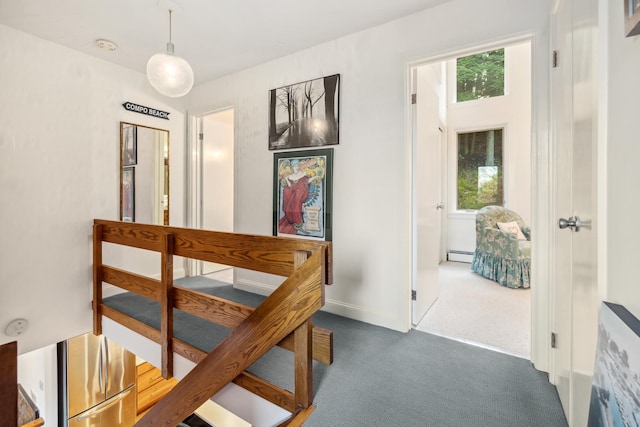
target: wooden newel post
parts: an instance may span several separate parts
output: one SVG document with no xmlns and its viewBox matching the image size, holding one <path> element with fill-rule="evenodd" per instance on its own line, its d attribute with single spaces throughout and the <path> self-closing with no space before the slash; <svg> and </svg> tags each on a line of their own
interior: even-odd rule
<svg viewBox="0 0 640 427">
<path fill-rule="evenodd" d="M 93 299 L 92 303 L 93 309 L 93 333 L 96 335 L 102 335 L 102 310 L 101 306 L 102 302 L 102 242 L 103 226 L 99 224 L 95 224 L 93 227 Z"/>
<path fill-rule="evenodd" d="M 2 419 L 0 425 L 12 427 L 18 425 L 18 370 L 17 361 L 18 353 L 17 341 L 13 341 L 0 346 L 0 406 L 2 409 Z"/>
<path fill-rule="evenodd" d="M 166 233 L 163 238 L 163 250 L 161 254 L 161 281 L 163 289 L 161 296 L 161 349 L 162 353 L 161 358 L 161 368 L 163 377 L 167 379 L 173 376 L 173 308 L 174 304 L 173 297 L 173 258 L 175 238 L 173 234 Z"/>
<path fill-rule="evenodd" d="M 312 353 L 313 349 L 312 344 L 312 322 L 310 318 L 294 330 L 294 353 L 295 375 L 295 405 L 297 409 L 305 409 L 311 407 L 313 400 L 313 386 Z M 296 251 L 294 254 L 294 268 L 298 270 L 311 254 L 303 251 Z"/>
</svg>

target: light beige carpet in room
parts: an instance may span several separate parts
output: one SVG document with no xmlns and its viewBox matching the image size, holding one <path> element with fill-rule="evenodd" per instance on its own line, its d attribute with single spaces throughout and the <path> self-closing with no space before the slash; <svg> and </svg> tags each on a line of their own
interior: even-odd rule
<svg viewBox="0 0 640 427">
<path fill-rule="evenodd" d="M 447 262 L 440 265 L 439 284 L 440 289 L 439 297 L 415 329 L 442 336 L 483 346 L 524 358 L 530 358 L 530 289 L 513 289 L 502 286 L 497 283 L 486 279 L 472 272 L 470 263 Z"/>
</svg>

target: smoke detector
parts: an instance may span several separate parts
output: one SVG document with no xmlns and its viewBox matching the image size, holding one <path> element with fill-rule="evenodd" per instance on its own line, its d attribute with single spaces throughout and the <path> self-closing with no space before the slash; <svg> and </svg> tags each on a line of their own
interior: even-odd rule
<svg viewBox="0 0 640 427">
<path fill-rule="evenodd" d="M 117 49 L 117 45 L 114 43 L 108 40 L 103 39 L 99 39 L 97 40 L 96 41 L 96 45 L 101 49 L 107 51 L 114 51 Z"/>
<path fill-rule="evenodd" d="M 12 337 L 16 337 L 25 333 L 29 326 L 29 322 L 25 319 L 19 318 L 21 319 L 15 319 L 8 324 L 5 329 L 5 335 Z"/>
</svg>

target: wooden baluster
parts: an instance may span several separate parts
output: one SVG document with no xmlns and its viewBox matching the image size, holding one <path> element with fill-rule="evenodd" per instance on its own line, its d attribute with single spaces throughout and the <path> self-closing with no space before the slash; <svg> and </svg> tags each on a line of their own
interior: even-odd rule
<svg viewBox="0 0 640 427">
<path fill-rule="evenodd" d="M 161 279 L 163 290 L 161 297 L 161 347 L 162 345 L 161 366 L 162 374 L 165 379 L 170 379 L 173 375 L 173 309 L 174 305 L 173 290 L 173 262 L 174 244 L 175 240 L 173 234 L 167 233 L 163 236 L 163 250 L 161 254 Z"/>
<path fill-rule="evenodd" d="M 295 404 L 297 409 L 305 409 L 311 406 L 313 400 L 312 355 L 312 322 L 310 318 L 294 331 L 294 360 L 295 384 L 294 388 L 295 398 Z M 296 251 L 294 254 L 294 269 L 298 270 L 311 254 L 305 251 Z"/>
<path fill-rule="evenodd" d="M 313 400 L 312 353 L 312 322 L 310 318 L 294 331 L 295 349 L 294 348 L 295 371 L 295 403 L 297 409 L 305 409 L 312 405 Z"/>
<path fill-rule="evenodd" d="M 93 299 L 92 303 L 93 307 L 93 333 L 96 335 L 102 335 L 102 311 L 101 307 L 102 301 L 102 239 L 103 225 L 99 224 L 95 224 L 93 227 Z"/>
</svg>

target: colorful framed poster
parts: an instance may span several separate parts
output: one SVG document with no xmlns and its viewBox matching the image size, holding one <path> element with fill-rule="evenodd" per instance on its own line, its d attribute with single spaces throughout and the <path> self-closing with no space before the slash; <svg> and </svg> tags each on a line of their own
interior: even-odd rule
<svg viewBox="0 0 640 427">
<path fill-rule="evenodd" d="M 595 363 L 587 427 L 614 426 L 635 426 L 640 424 L 640 321 L 621 305 L 604 302 L 601 305 Z"/>
<path fill-rule="evenodd" d="M 286 236 L 331 241 L 332 237 L 332 185 L 333 163 L 333 149 L 314 150 L 278 153 L 274 153 L 273 190 L 274 197 L 273 204 L 273 236 Z"/>
<path fill-rule="evenodd" d="M 339 143 L 339 107 L 340 75 L 336 74 L 317 79 L 269 90 L 269 150 L 280 150 L 285 149 L 334 145 Z"/>
<path fill-rule="evenodd" d="M 123 168 L 122 177 L 122 187 L 121 210 L 121 221 L 130 222 L 135 222 L 135 167 L 127 167 Z"/>
</svg>

